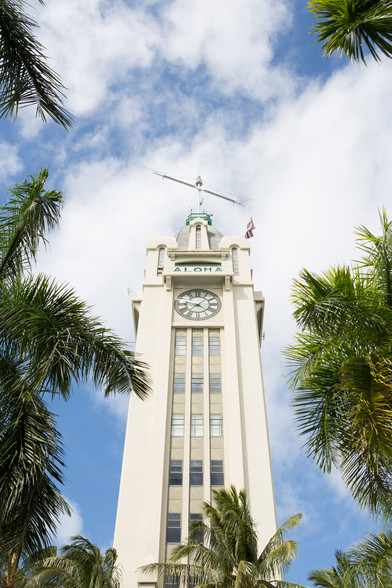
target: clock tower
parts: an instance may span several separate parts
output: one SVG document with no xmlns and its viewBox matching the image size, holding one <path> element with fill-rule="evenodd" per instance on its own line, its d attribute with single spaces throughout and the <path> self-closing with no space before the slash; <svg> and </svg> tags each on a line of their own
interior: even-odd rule
<svg viewBox="0 0 392 588">
<path fill-rule="evenodd" d="M 277 528 L 260 354 L 264 306 L 262 293 L 254 291 L 249 261 L 250 247 L 245 237 L 225 237 L 212 225 L 211 216 L 204 212 L 188 215 L 186 224 L 175 237 L 154 237 L 147 246 L 147 265 L 142 293 L 135 294 L 132 301 L 137 353 L 150 367 L 153 394 L 143 402 L 133 395 L 130 400 L 114 542 L 123 571 L 122 588 L 172 587 L 170 581 L 142 574 L 137 568 L 146 564 L 167 561 L 174 546 L 187 537 L 190 522 L 200 518 L 203 500 L 210 501 L 212 488 L 235 486 L 246 490 L 253 518 L 258 524 L 259 548 L 263 547 Z"/>
</svg>

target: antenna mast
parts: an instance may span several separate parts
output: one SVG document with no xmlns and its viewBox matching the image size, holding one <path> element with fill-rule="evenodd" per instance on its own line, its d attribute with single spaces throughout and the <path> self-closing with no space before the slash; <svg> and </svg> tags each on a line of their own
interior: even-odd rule
<svg viewBox="0 0 392 588">
<path fill-rule="evenodd" d="M 200 175 L 197 178 L 195 184 L 188 183 L 178 178 L 172 177 L 154 170 L 150 170 L 155 174 L 158 175 L 164 179 L 169 179 L 187 186 L 198 190 L 198 215 L 200 212 L 200 208 L 203 202 L 202 192 L 224 199 L 234 204 L 237 204 L 241 206 L 245 206 L 239 201 L 209 190 L 202 187 L 203 185 Z"/>
</svg>

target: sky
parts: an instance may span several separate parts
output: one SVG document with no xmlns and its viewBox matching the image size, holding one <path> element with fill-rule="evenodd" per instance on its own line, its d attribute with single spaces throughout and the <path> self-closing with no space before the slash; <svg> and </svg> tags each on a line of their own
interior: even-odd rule
<svg viewBox="0 0 392 588">
<path fill-rule="evenodd" d="M 152 236 L 175 234 L 183 225 L 191 207 L 196 208 L 195 191 L 152 174 L 151 168 L 193 182 L 200 173 L 206 187 L 243 200 L 245 207 L 235 207 L 210 195 L 203 204 L 219 230 L 226 235 L 244 234 L 250 215 L 255 220 L 255 235 L 250 243 L 255 288 L 262 291 L 266 300 L 262 357 L 279 525 L 296 512 L 303 512 L 302 524 L 290 535 L 299 543 L 299 555 L 286 577 L 306 585 L 309 570 L 332 566 L 335 549 L 345 549 L 374 528 L 367 514 L 358 510 L 337 474 L 323 475 L 305 455 L 294 426 L 282 349 L 291 342 L 296 328 L 291 318 L 290 286 L 302 267 L 318 272 L 356 258 L 355 228 L 363 224 L 376 233 L 380 230 L 378 211 L 384 207 L 391 215 L 392 87 L 392 62 L 352 64 L 334 57 L 326 62 L 308 29 L 315 23 L 300 0 L 137 0 L 48 0 L 45 6 L 33 3 L 30 11 L 40 24 L 37 34 L 53 69 L 58 72 L 67 88 L 66 106 L 75 119 L 69 132 L 51 122 L 42 124 L 31 107 L 20 110 L 16 122 L 2 119 L 0 141 L 0 190 L 4 201 L 8 188 L 43 167 L 50 167 L 48 187 L 61 190 L 65 199 L 60 229 L 50 235 L 50 248 L 40 253 L 38 270 L 71 284 L 101 318 L 129 343 L 134 344 L 130 294 L 142 288 L 146 244 Z M 68 467 L 64 492 L 73 507 L 73 516 L 59 526 L 57 540 L 60 545 L 79 532 L 104 549 L 112 544 L 127 411 L 127 397 L 105 399 L 88 384 L 76 388 L 70 402 L 53 402 L 63 436 Z"/>
</svg>

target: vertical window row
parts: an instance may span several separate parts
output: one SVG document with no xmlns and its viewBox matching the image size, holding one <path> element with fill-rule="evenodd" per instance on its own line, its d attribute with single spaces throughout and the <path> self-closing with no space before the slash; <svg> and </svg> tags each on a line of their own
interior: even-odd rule
<svg viewBox="0 0 392 588">
<path fill-rule="evenodd" d="M 182 485 L 183 472 L 182 461 L 183 460 L 170 460 L 169 477 L 169 485 L 177 485 L 175 486 Z"/>
<path fill-rule="evenodd" d="M 181 540 L 181 517 L 189 517 L 189 531 L 194 541 L 204 542 L 203 528 L 197 528 L 197 523 L 202 519 L 201 514 L 197 512 L 200 493 L 204 484 L 204 445 L 203 436 L 209 433 L 211 441 L 205 482 L 213 487 L 224 487 L 223 440 L 222 392 L 221 369 L 221 333 L 219 329 L 208 329 L 208 338 L 204 329 L 192 329 L 191 338 L 184 328 L 175 332 L 175 351 L 173 383 L 171 434 L 173 438 L 169 468 L 169 490 L 168 511 L 181 511 L 167 513 L 166 539 L 167 545 L 178 544 Z M 185 430 L 184 397 L 185 389 L 189 384 L 191 393 L 190 420 L 190 445 L 189 466 L 189 472 L 184 472 L 184 440 L 174 438 L 184 437 Z M 181 497 L 189 490 L 190 496 L 190 512 L 184 512 Z M 205 390 L 210 393 L 209 410 L 204 417 L 204 406 L 203 393 L 205 384 Z M 179 588 L 173 578 L 167 575 L 164 580 L 164 588 Z"/>
<path fill-rule="evenodd" d="M 203 335 L 198 333 L 199 334 L 194 334 L 192 338 L 192 355 L 195 356 L 202 356 L 203 354 Z"/>
<path fill-rule="evenodd" d="M 232 260 L 233 272 L 235 276 L 238 276 L 239 274 L 238 259 L 238 249 L 236 248 L 232 248 Z"/>
<path fill-rule="evenodd" d="M 192 373 L 191 384 L 191 392 L 194 393 L 202 393 L 203 391 L 203 374 L 201 373 Z"/>
<path fill-rule="evenodd" d="M 224 486 L 223 460 L 213 460 L 212 458 L 211 463 L 211 469 L 210 476 L 211 486 Z"/>
<path fill-rule="evenodd" d="M 184 415 L 182 414 L 173 414 L 172 416 L 171 435 L 174 437 L 184 436 Z"/>
<path fill-rule="evenodd" d="M 179 543 L 181 540 L 181 513 L 168 513 L 167 518 L 167 526 L 166 539 L 167 543 Z"/>
<path fill-rule="evenodd" d="M 196 227 L 196 249 L 201 249 L 201 227 L 202 226 L 198 225 Z"/>
<path fill-rule="evenodd" d="M 210 417 L 210 436 L 213 437 L 219 437 L 223 436 L 223 418 L 221 414 L 211 414 Z"/>
<path fill-rule="evenodd" d="M 173 393 L 185 393 L 185 373 L 176 373 L 174 374 L 173 387 Z"/>
<path fill-rule="evenodd" d="M 192 534 L 192 540 L 201 543 L 205 542 L 204 541 L 204 536 L 203 529 L 196 526 L 201 520 L 202 522 L 202 517 L 201 513 L 190 513 L 189 518 L 189 531 L 193 531 Z M 188 582 L 188 588 L 190 588 L 190 584 Z"/>
<path fill-rule="evenodd" d="M 164 265 L 164 257 L 165 249 L 164 247 L 160 247 L 158 251 L 157 273 L 157 275 L 161 275 L 163 273 Z"/>
<path fill-rule="evenodd" d="M 183 356 L 186 355 L 186 336 L 183 336 L 177 335 L 175 341 L 175 355 L 179 356 Z"/>
<path fill-rule="evenodd" d="M 194 437 L 202 437 L 203 435 L 203 415 L 201 414 L 192 414 L 191 417 L 191 436 Z"/>
<path fill-rule="evenodd" d="M 198 486 L 202 486 L 203 484 L 203 461 L 201 460 L 191 460 L 190 475 L 190 485 Z"/>
<path fill-rule="evenodd" d="M 209 355 L 211 356 L 215 356 L 220 355 L 220 339 L 219 335 L 214 335 L 210 334 L 209 341 Z"/>
<path fill-rule="evenodd" d="M 210 373 L 209 380 L 209 387 L 210 393 L 214 394 L 218 394 L 221 393 L 221 377 L 220 373 Z"/>
</svg>

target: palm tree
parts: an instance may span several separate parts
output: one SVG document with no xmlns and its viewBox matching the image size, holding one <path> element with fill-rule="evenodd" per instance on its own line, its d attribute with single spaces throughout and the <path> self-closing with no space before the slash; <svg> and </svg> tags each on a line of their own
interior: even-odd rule
<svg viewBox="0 0 392 588">
<path fill-rule="evenodd" d="M 339 551 L 335 552 L 336 566 L 330 569 L 312 571 L 309 577 L 315 587 L 336 588 L 361 588 L 365 586 L 369 588 L 390 588 L 392 584 L 392 532 L 389 530 L 385 532 L 373 533 L 356 545 L 343 553 Z"/>
<path fill-rule="evenodd" d="M 364 585 L 361 579 L 353 568 L 347 554 L 340 551 L 335 552 L 336 565 L 330 569 L 314 570 L 309 574 L 309 580 L 311 580 L 314 586 L 318 588 L 362 588 Z"/>
<path fill-rule="evenodd" d="M 45 121 L 47 115 L 67 129 L 71 124 L 71 116 L 63 106 L 64 88 L 58 75 L 47 65 L 43 47 L 34 36 L 33 31 L 38 25 L 25 11 L 26 2 L 22 0 L 1 0 L 0 7 L 0 117 L 17 115 L 18 108 L 33 104 L 36 104 L 36 114 Z M 43 5 L 43 0 L 38 1 Z"/>
<path fill-rule="evenodd" d="M 309 5 L 309 11 L 315 15 L 319 22 L 310 30 L 317 35 L 317 41 L 322 43 L 321 50 L 326 58 L 330 57 L 335 51 L 339 51 L 340 57 L 344 54 L 352 61 L 361 61 L 366 64 L 364 49 L 365 45 L 372 56 L 376 61 L 380 61 L 380 53 L 392 58 L 392 0 L 310 0 Z"/>
<path fill-rule="evenodd" d="M 358 242 L 364 258 L 353 268 L 343 267 L 332 268 L 320 276 L 303 270 L 293 287 L 294 316 L 302 332 L 297 335 L 295 343 L 285 351 L 291 370 L 291 385 L 294 391 L 294 404 L 299 432 L 306 437 L 305 447 L 308 455 L 315 460 L 322 471 L 330 473 L 332 466 L 338 467 L 347 486 L 361 507 L 369 507 L 372 512 L 390 516 L 392 504 L 392 260 L 392 225 L 384 211 L 380 216 L 382 224 L 382 236 L 375 236 L 362 226 L 358 232 Z"/>
<path fill-rule="evenodd" d="M 390 529 L 377 533 L 372 533 L 355 546 L 348 550 L 347 555 L 352 568 L 362 579 L 361 586 L 365 586 L 369 588 L 389 588 L 392 584 L 392 531 Z"/>
<path fill-rule="evenodd" d="M 60 586 L 64 588 L 120 588 L 120 571 L 117 561 L 117 554 L 114 548 L 107 549 L 104 553 L 87 539 L 81 536 L 71 537 L 71 543 L 60 548 L 60 555 L 55 555 L 41 560 L 34 570 L 34 576 L 40 586 Z"/>
<path fill-rule="evenodd" d="M 68 509 L 58 487 L 63 481 L 63 450 L 53 414 L 48 410 L 47 397 L 60 394 L 65 400 L 69 398 L 72 383 L 91 378 L 96 386 L 102 387 L 106 396 L 114 392 L 130 393 L 132 389 L 141 399 L 149 393 L 149 382 L 145 365 L 136 358 L 123 342 L 89 313 L 89 309 L 68 286 L 56 284 L 54 280 L 41 275 L 33 276 L 30 272 L 40 244 L 46 243 L 45 232 L 58 224 L 62 199 L 58 191 L 44 191 L 48 171 L 43 169 L 36 178 L 32 177 L 14 188 L 10 200 L 0 211 L 0 555 L 14 570 L 18 569 L 21 558 L 32 555 L 49 543 L 60 514 Z"/>
<path fill-rule="evenodd" d="M 140 568 L 146 573 L 157 572 L 176 581 L 195 586 L 226 588 L 271 588 L 275 586 L 295 587 L 300 585 L 273 578 L 280 578 L 282 570 L 288 567 L 297 554 L 297 544 L 293 541 L 285 541 L 284 537 L 288 531 L 297 525 L 301 517 L 299 514 L 289 519 L 277 530 L 259 555 L 258 551 L 256 527 L 250 513 L 245 491 L 238 492 L 233 485 L 229 490 L 213 490 L 213 503 L 204 502 L 203 507 L 203 520 L 192 522 L 188 539 L 173 550 L 170 562 L 147 565 Z M 191 563 L 178 563 L 185 557 Z"/>
<path fill-rule="evenodd" d="M 0 556 L 0 588 L 33 588 L 34 585 L 38 587 L 37 574 L 37 569 L 42 565 L 42 561 L 55 556 L 57 551 L 56 547 L 51 546 L 36 552 L 32 556 L 23 553 L 16 564 L 16 558 L 10 560 L 6 557 Z"/>
</svg>

